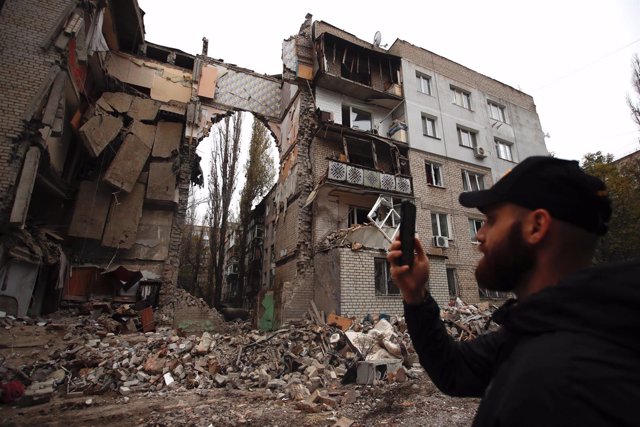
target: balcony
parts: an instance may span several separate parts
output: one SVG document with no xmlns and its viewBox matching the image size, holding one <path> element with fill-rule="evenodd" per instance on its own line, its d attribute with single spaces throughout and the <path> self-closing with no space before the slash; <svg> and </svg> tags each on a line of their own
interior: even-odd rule
<svg viewBox="0 0 640 427">
<path fill-rule="evenodd" d="M 412 177 L 408 176 L 387 174 L 376 170 L 339 161 L 334 160 L 330 160 L 328 168 L 327 177 L 329 181 L 342 183 L 353 186 L 375 189 L 384 192 L 392 192 L 413 195 Z"/>
</svg>

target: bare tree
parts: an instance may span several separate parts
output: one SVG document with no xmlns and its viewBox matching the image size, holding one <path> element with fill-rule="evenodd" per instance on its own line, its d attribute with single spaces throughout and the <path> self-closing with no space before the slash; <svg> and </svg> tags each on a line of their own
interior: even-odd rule
<svg viewBox="0 0 640 427">
<path fill-rule="evenodd" d="M 245 291 L 246 277 L 246 266 L 247 238 L 253 204 L 267 193 L 271 186 L 275 175 L 275 168 L 269 152 L 271 142 L 266 127 L 258 120 L 254 118 L 248 156 L 245 166 L 246 181 L 241 193 L 239 214 L 240 218 L 240 234 L 238 280 L 238 291 L 237 300 L 238 304 L 242 304 Z"/>
<path fill-rule="evenodd" d="M 636 124 L 640 127 L 640 58 L 637 53 L 633 55 L 632 62 L 632 79 L 631 79 L 633 90 L 635 94 L 635 101 L 629 94 L 627 97 L 627 102 L 629 107 L 631 111 L 632 118 Z"/>
<path fill-rule="evenodd" d="M 214 307 L 219 307 L 221 302 L 225 251 L 224 240 L 227 232 L 231 202 L 237 177 L 237 166 L 240 149 L 241 129 L 243 118 L 242 113 L 237 113 L 232 117 L 226 117 L 215 127 L 211 156 L 211 162 L 210 177 L 208 185 L 209 197 L 208 221 L 209 235 L 209 248 L 210 254 L 208 266 L 208 275 L 207 280 L 209 291 L 208 299 Z"/>
<path fill-rule="evenodd" d="M 187 211 L 182 233 L 182 240 L 180 248 L 180 267 L 178 277 L 178 282 L 180 286 L 195 296 L 200 297 L 204 295 L 198 281 L 198 277 L 202 270 L 203 265 L 204 233 L 204 227 L 198 227 L 197 210 L 199 203 L 195 198 L 194 187 L 190 187 L 189 192 Z"/>
</svg>

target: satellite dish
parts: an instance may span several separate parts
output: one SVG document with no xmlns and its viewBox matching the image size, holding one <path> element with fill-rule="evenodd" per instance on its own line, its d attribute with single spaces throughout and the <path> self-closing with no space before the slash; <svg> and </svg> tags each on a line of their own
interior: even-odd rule
<svg viewBox="0 0 640 427">
<path fill-rule="evenodd" d="M 381 42 L 381 33 L 380 31 L 376 31 L 375 36 L 374 34 L 374 39 L 373 44 L 375 47 L 379 47 Z"/>
</svg>

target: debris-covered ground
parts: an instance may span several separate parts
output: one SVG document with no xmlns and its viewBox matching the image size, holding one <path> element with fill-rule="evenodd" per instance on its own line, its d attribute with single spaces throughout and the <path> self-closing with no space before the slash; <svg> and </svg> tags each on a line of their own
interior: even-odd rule
<svg viewBox="0 0 640 427">
<path fill-rule="evenodd" d="M 4 425 L 193 425 L 197 426 L 272 425 L 362 426 L 367 425 L 470 425 L 479 400 L 447 397 L 439 392 L 420 368 L 402 319 L 373 318 L 358 320 L 330 315 L 326 320 L 312 314 L 310 319 L 290 323 L 275 331 L 267 332 L 252 330 L 247 323 L 228 323 L 225 332 L 194 334 L 159 326 L 154 332 L 140 333 L 134 310 L 125 305 L 117 307 L 97 304 L 59 312 L 49 319 L 18 319 L 4 315 L 0 320 L 0 376 L 3 403 L 0 408 Z M 450 332 L 460 339 L 467 339 L 486 330 L 492 309 L 459 303 L 442 311 Z"/>
</svg>

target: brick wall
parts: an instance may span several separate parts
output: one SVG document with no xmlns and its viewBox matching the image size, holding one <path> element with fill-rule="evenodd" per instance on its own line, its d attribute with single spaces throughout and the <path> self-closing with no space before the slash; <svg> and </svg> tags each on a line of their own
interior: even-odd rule
<svg viewBox="0 0 640 427">
<path fill-rule="evenodd" d="M 452 238 L 449 242 L 449 248 L 443 249 L 443 253 L 447 258 L 446 267 L 456 269 L 460 291 L 460 297 L 467 302 L 477 302 L 479 298 L 478 290 L 474 275 L 475 267 L 481 257 L 470 231 L 469 218 L 483 219 L 483 215 L 476 209 L 465 208 L 458 203 L 458 196 L 463 191 L 462 170 L 464 169 L 484 175 L 485 188 L 489 188 L 492 184 L 491 172 L 489 169 L 416 150 L 410 150 L 409 155 L 410 165 L 412 170 L 417 210 L 417 231 L 424 245 L 428 248 L 433 248 L 433 236 L 431 220 L 431 213 L 435 212 L 448 214 L 451 221 Z M 428 185 L 426 176 L 425 161 L 430 161 L 441 165 L 444 184 L 443 188 Z M 437 293 L 443 298 L 448 295 L 448 291 L 445 268 L 445 277 L 441 284 L 442 288 L 437 290 L 432 283 L 432 292 Z"/>
<path fill-rule="evenodd" d="M 69 0 L 51 0 L 44 2 L 32 0 L 6 0 L 0 12 L 0 172 L 0 224 L 6 224 L 12 205 L 16 181 L 21 169 L 28 143 L 21 138 L 23 127 L 22 118 L 28 106 L 59 55 L 54 48 L 44 51 L 39 47 L 68 4 Z"/>
</svg>

